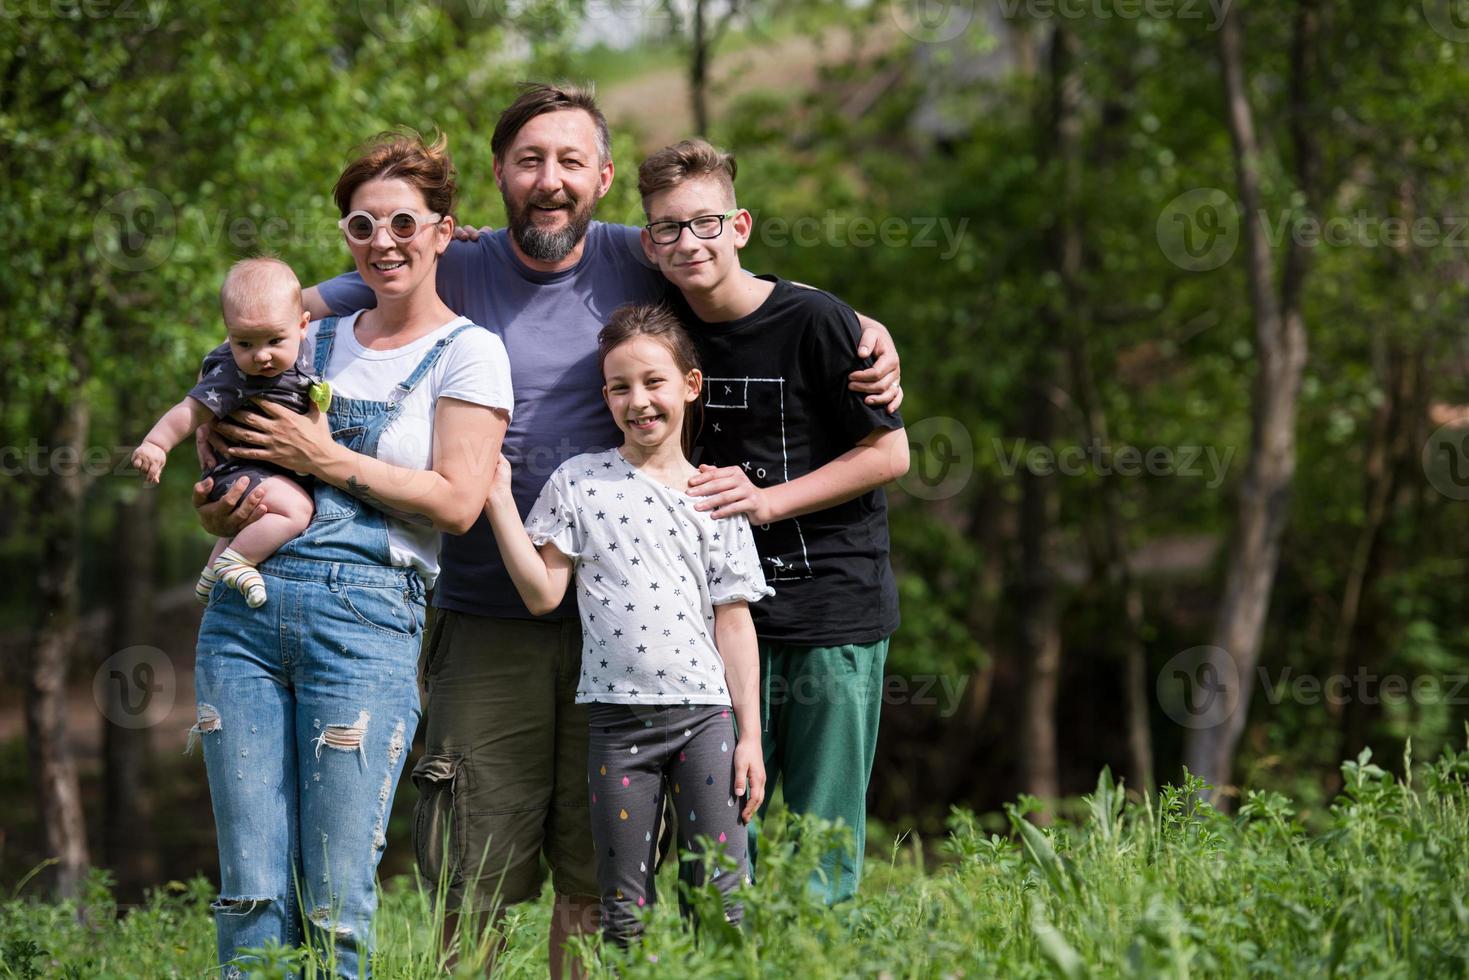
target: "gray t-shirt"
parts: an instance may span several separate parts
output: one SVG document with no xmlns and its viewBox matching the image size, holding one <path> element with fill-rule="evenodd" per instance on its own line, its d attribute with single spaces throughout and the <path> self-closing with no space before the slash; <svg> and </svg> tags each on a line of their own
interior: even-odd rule
<svg viewBox="0 0 1469 980">
<path fill-rule="evenodd" d="M 547 480 L 526 521 L 526 530 L 538 546 L 550 543 L 575 562 L 575 591 L 580 601 L 583 647 L 576 703 L 731 705 L 722 660 L 714 640 L 714 606 L 741 600 L 752 602 L 775 593 L 766 584 L 746 516 L 717 519 L 694 508 L 694 499 L 643 474 L 614 449 L 569 459 Z"/>
<path fill-rule="evenodd" d="M 623 439 L 601 397 L 602 379 L 597 367 L 596 337 L 613 310 L 627 302 L 660 302 L 669 286 L 642 253 L 638 228 L 594 222 L 588 228 L 582 259 L 573 268 L 554 273 L 532 271 L 514 255 L 507 231 L 501 229 L 474 242 L 452 242 L 440 260 L 436 275 L 439 294 L 450 308 L 498 334 L 506 345 L 514 381 L 516 409 L 503 448 L 514 469 L 513 493 L 523 516 L 557 465 L 578 454 L 619 445 Z M 489 525 L 482 515 L 466 535 L 444 535 L 433 605 L 481 616 L 531 618 L 506 571 Z M 321 296 L 340 315 L 376 305 L 374 295 L 355 272 L 321 283 Z M 555 616 L 574 619 L 577 605 L 570 594 Z"/>
<path fill-rule="evenodd" d="M 260 398 L 280 404 L 299 414 L 306 414 L 310 407 L 309 390 L 315 379 L 311 374 L 312 366 L 306 345 L 303 341 L 296 363 L 278 375 L 270 376 L 246 374 L 236 365 L 228 341 L 211 350 L 203 360 L 198 381 L 188 394 L 211 411 L 216 418 L 223 418 L 241 407 L 252 407 L 253 399 Z"/>
</svg>

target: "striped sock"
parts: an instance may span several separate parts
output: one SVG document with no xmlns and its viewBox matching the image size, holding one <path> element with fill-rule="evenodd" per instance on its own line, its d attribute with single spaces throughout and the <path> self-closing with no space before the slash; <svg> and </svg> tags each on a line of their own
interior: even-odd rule
<svg viewBox="0 0 1469 980">
<path fill-rule="evenodd" d="M 228 586 L 236 589 L 243 594 L 249 607 L 257 608 L 265 603 L 267 596 L 263 578 L 254 565 L 233 549 L 228 547 L 214 562 L 213 569 L 219 579 Z"/>
<path fill-rule="evenodd" d="M 214 585 L 218 580 L 219 576 L 212 565 L 206 565 L 202 570 L 194 591 L 197 600 L 203 605 L 207 605 Z"/>
</svg>

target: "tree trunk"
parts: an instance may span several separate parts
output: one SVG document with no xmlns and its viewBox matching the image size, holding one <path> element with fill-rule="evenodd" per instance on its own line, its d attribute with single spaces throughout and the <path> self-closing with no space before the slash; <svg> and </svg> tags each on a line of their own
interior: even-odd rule
<svg viewBox="0 0 1469 980">
<path fill-rule="evenodd" d="M 42 541 L 38 565 L 39 607 L 35 641 L 27 662 L 25 710 L 29 763 L 44 835 L 45 854 L 57 862 L 50 876 L 60 897 L 75 897 L 90 861 L 77 769 L 67 737 L 67 666 L 76 643 L 79 599 L 80 538 L 84 481 L 80 466 L 65 466 L 63 453 L 74 453 L 71 460 L 81 460 L 89 428 L 89 411 L 85 401 L 73 394 L 64 394 L 49 405 L 48 444 L 53 452 L 34 499 L 35 524 Z"/>
<path fill-rule="evenodd" d="M 1277 296 L 1272 256 L 1263 221 L 1260 187 L 1260 150 L 1243 67 L 1243 41 L 1238 8 L 1229 9 L 1221 26 L 1219 43 L 1227 119 L 1237 171 L 1241 225 L 1258 360 L 1252 395 L 1253 411 L 1252 440 L 1226 567 L 1225 584 L 1205 662 L 1223 685 L 1226 708 L 1219 722 L 1190 730 L 1185 741 L 1184 760 L 1190 771 L 1222 790 L 1231 778 L 1234 754 L 1248 716 L 1252 681 L 1259 656 L 1288 510 L 1296 458 L 1295 433 L 1299 391 L 1307 354 L 1307 337 L 1301 310 L 1301 293 L 1308 261 L 1307 248 L 1291 239 Z M 1290 117 L 1297 186 L 1309 210 L 1315 204 L 1315 143 L 1308 126 L 1305 87 L 1310 78 L 1317 17 L 1313 1 L 1297 7 L 1291 48 Z"/>
<path fill-rule="evenodd" d="M 695 135 L 706 136 L 709 128 L 708 95 L 708 83 L 709 41 L 706 17 L 706 0 L 694 0 L 692 41 L 690 67 L 690 95 Z"/>
<path fill-rule="evenodd" d="M 119 894 L 141 897 L 144 888 L 158 881 L 159 866 L 153 827 L 149 728 L 128 727 L 114 722 L 126 716 L 122 698 L 131 695 L 118 685 L 105 685 L 109 701 L 104 732 L 104 818 L 101 838 L 104 862 L 116 873 Z M 114 542 L 116 550 L 113 585 L 111 641 L 100 659 L 130 647 L 151 644 L 154 638 L 153 611 L 158 493 L 143 491 L 117 503 Z"/>
<path fill-rule="evenodd" d="M 1084 444 L 1106 446 L 1109 438 L 1106 417 L 1096 385 L 1089 340 L 1093 326 L 1091 299 L 1085 283 L 1083 231 L 1079 216 L 1083 213 L 1082 104 L 1082 77 L 1078 67 L 1080 43 L 1070 30 L 1058 26 L 1053 35 L 1052 64 L 1052 140 L 1063 175 L 1053 249 L 1066 306 L 1056 314 L 1064 324 L 1074 401 L 1080 410 Z M 1139 788 L 1152 788 L 1154 766 L 1149 718 L 1150 699 L 1143 636 L 1144 602 L 1127 566 L 1120 488 L 1115 474 L 1104 474 L 1097 502 L 1101 515 L 1092 537 L 1106 591 L 1108 608 L 1121 612 L 1118 645 L 1122 648 L 1125 716 L 1130 769 Z"/>
</svg>

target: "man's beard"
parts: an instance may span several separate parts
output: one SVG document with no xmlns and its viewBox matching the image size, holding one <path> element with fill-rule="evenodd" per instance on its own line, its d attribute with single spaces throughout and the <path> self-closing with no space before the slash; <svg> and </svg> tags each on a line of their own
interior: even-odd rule
<svg viewBox="0 0 1469 980">
<path fill-rule="evenodd" d="M 543 262 L 557 262 L 565 258 L 582 240 L 589 226 L 595 205 L 595 199 L 582 206 L 575 198 L 562 193 L 570 207 L 567 224 L 558 231 L 543 230 L 534 223 L 533 212 L 536 205 L 556 202 L 529 200 L 522 208 L 516 209 L 508 196 L 502 195 L 507 213 L 510 231 L 522 252 L 531 259 Z"/>
</svg>

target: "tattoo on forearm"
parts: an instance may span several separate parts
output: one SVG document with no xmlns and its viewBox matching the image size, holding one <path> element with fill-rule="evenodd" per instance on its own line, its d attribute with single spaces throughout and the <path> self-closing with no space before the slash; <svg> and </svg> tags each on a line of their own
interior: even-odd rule
<svg viewBox="0 0 1469 980">
<path fill-rule="evenodd" d="M 407 523 L 423 526 L 432 526 L 432 521 L 424 515 L 400 510 L 389 505 L 373 495 L 370 487 L 353 476 L 349 476 L 346 490 L 355 497 L 372 506 L 384 514 Z"/>
</svg>

